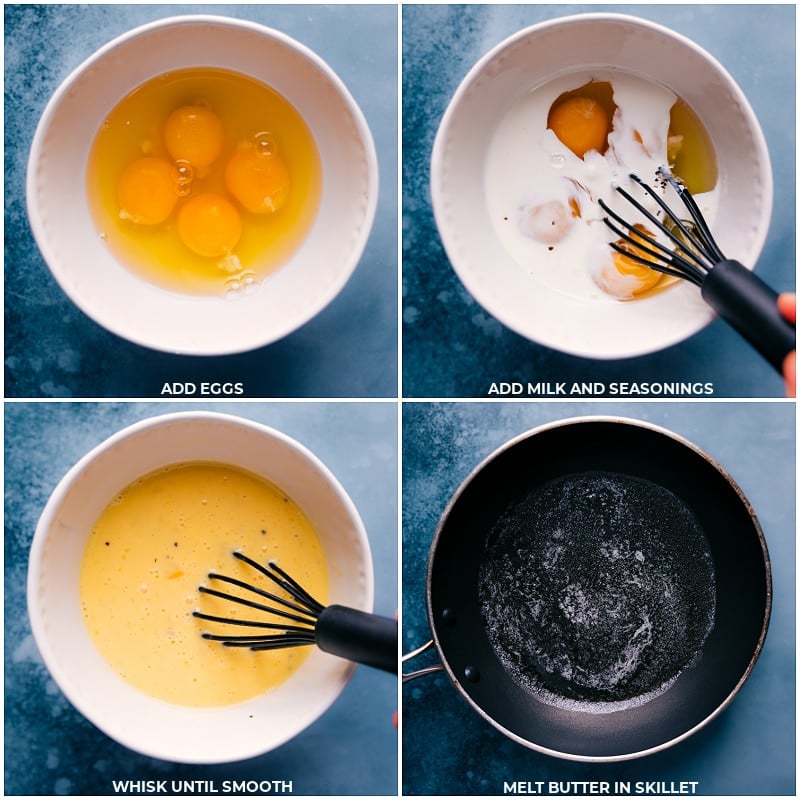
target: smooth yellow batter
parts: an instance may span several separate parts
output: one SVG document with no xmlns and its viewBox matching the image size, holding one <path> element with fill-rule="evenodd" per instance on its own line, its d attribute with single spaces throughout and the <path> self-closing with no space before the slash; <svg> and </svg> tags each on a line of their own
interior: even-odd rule
<svg viewBox="0 0 800 800">
<path fill-rule="evenodd" d="M 281 595 L 286 593 L 230 554 L 237 549 L 262 564 L 273 560 L 323 604 L 327 603 L 329 573 L 319 537 L 299 507 L 277 487 L 244 471 L 221 464 L 190 463 L 174 465 L 143 477 L 122 491 L 108 506 L 94 525 L 86 546 L 80 576 L 80 594 L 84 619 L 96 646 L 107 661 L 125 680 L 150 695 L 183 706 L 213 706 L 231 704 L 259 695 L 282 682 L 296 670 L 309 652 L 308 646 L 256 653 L 202 639 L 201 632 L 253 633 L 197 619 L 191 615 L 195 608 L 215 615 L 267 620 L 267 614 L 198 593 L 201 583 L 240 595 L 242 591 L 207 581 L 207 572 L 218 571 Z"/>
</svg>

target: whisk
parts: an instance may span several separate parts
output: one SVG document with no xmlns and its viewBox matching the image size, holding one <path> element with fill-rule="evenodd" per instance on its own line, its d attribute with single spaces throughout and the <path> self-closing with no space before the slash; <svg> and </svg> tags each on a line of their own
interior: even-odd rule
<svg viewBox="0 0 800 800">
<path fill-rule="evenodd" d="M 795 327 L 779 313 L 776 303 L 778 294 L 738 261 L 726 258 L 714 240 L 707 224 L 690 192 L 664 166 L 657 169 L 657 176 L 672 187 L 688 211 L 692 221 L 680 219 L 652 187 L 635 175 L 628 176 L 654 199 L 667 216 L 661 221 L 619 185 L 615 190 L 669 238 L 675 249 L 661 244 L 616 213 L 602 200 L 597 201 L 608 216 L 604 218 L 605 224 L 623 240 L 633 246 L 634 252 L 619 243 L 610 243 L 613 249 L 638 263 L 665 274 L 686 280 L 700 287 L 702 297 L 715 312 L 736 330 L 780 372 L 785 356 L 795 348 Z M 667 217 L 672 224 L 664 224 Z"/>
<path fill-rule="evenodd" d="M 243 647 L 258 651 L 313 645 L 330 654 L 397 674 L 398 650 L 398 626 L 395 620 L 339 605 L 324 606 L 316 600 L 293 578 L 273 562 L 262 565 L 236 550 L 232 555 L 259 572 L 289 594 L 291 601 L 238 579 L 214 572 L 208 574 L 209 581 L 230 584 L 269 601 L 270 605 L 206 586 L 199 586 L 199 592 L 270 614 L 271 618 L 251 620 L 218 616 L 195 610 L 193 616 L 208 621 L 263 631 L 239 635 L 204 632 L 203 638 L 219 642 L 228 647 Z"/>
</svg>

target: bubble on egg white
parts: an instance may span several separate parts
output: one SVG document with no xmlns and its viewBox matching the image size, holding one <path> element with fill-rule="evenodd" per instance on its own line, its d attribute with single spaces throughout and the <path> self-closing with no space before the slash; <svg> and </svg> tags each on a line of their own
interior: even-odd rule
<svg viewBox="0 0 800 800">
<path fill-rule="evenodd" d="M 271 133 L 261 131 L 254 136 L 255 148 L 257 155 L 268 158 L 276 154 L 278 150 L 275 138 Z"/>
<path fill-rule="evenodd" d="M 192 185 L 194 178 L 194 169 L 188 161 L 178 159 L 175 163 L 178 175 L 177 182 L 177 192 L 180 197 L 186 197 L 190 195 L 192 190 Z"/>
<path fill-rule="evenodd" d="M 236 300 L 253 294 L 257 291 L 261 284 L 257 279 L 254 273 L 246 272 L 228 280 L 225 285 L 224 295 L 226 300 Z"/>
</svg>

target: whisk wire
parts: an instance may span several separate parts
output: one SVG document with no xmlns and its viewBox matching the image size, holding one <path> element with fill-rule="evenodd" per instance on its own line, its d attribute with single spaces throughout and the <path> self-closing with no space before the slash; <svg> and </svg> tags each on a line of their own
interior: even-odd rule
<svg viewBox="0 0 800 800">
<path fill-rule="evenodd" d="M 313 636 L 307 636 L 284 634 L 276 634 L 278 635 L 265 636 L 258 638 L 253 638 L 246 641 L 233 637 L 224 640 L 220 640 L 225 647 L 230 647 L 247 648 L 254 651 L 273 649 L 280 649 L 288 647 L 298 646 L 313 645 L 315 640 Z"/>
<path fill-rule="evenodd" d="M 697 260 L 706 272 L 710 271 L 718 261 L 724 258 L 713 238 L 694 199 L 684 186 L 675 179 L 672 174 L 660 168 L 656 173 L 671 186 L 682 201 L 692 219 L 693 229 L 689 231 L 684 220 L 680 219 L 650 185 L 646 183 L 637 175 L 631 174 L 631 179 L 637 183 L 654 199 L 685 237 L 691 249 L 687 248 L 686 243 L 679 240 L 676 242 L 684 253 L 696 256 Z"/>
<path fill-rule="evenodd" d="M 197 587 L 201 593 L 257 610 L 296 624 L 218 616 L 195 610 L 192 616 L 207 621 L 248 628 L 280 632 L 273 634 L 256 634 L 238 635 L 203 633 L 201 638 L 219 642 L 228 647 L 247 647 L 254 650 L 273 649 L 294 646 L 312 645 L 316 642 L 315 625 L 324 607 L 285 572 L 272 562 L 262 565 L 236 550 L 232 555 L 256 570 L 289 594 L 290 600 L 233 577 L 214 572 L 208 573 L 208 579 L 232 585 L 269 601 L 269 605 L 244 597 L 206 586 Z"/>
<path fill-rule="evenodd" d="M 217 597 L 221 599 L 226 600 L 251 608 L 269 613 L 281 618 L 309 625 L 313 624 L 315 617 L 311 617 L 310 615 L 302 616 L 294 614 L 240 597 L 203 586 L 197 588 L 201 593 Z"/>
<path fill-rule="evenodd" d="M 283 607 L 315 619 L 317 615 L 314 610 L 310 610 L 305 606 L 298 605 L 278 596 L 247 583 L 238 579 L 212 572 L 207 574 L 209 579 L 225 582 L 251 592 Z M 199 587 L 199 591 L 226 599 L 231 599 L 242 604 L 263 610 L 275 611 L 271 606 L 260 605 L 241 597 L 222 593 L 216 590 L 205 587 Z M 280 612 L 280 616 L 285 615 Z"/>
<path fill-rule="evenodd" d="M 705 220 L 693 196 L 686 188 L 683 183 L 679 181 L 665 168 L 659 166 L 657 173 L 660 177 L 668 182 L 678 195 L 688 210 L 697 229 L 697 235 L 702 239 L 704 246 L 711 255 L 712 264 L 726 259 L 715 241 Z M 638 183 L 648 189 L 653 194 L 649 187 L 636 176 L 632 176 Z"/>
<path fill-rule="evenodd" d="M 263 629 L 267 629 L 284 631 L 289 630 L 300 632 L 307 631 L 312 629 L 308 627 L 293 626 L 280 623 L 244 619 L 230 618 L 213 615 L 198 611 L 194 611 L 193 616 L 203 620 L 245 627 L 253 627 Z M 230 638 L 225 635 L 225 639 Z"/>
<path fill-rule="evenodd" d="M 397 621 L 353 608 L 335 604 L 323 606 L 294 579 L 272 561 L 262 565 L 239 552 L 233 552 L 233 556 L 259 572 L 287 593 L 292 600 L 279 597 L 241 580 L 213 572 L 208 573 L 209 580 L 224 582 L 269 601 L 269 606 L 250 598 L 203 586 L 198 589 L 204 595 L 209 595 L 273 615 L 272 621 L 268 621 L 218 616 L 198 610 L 192 612 L 195 617 L 211 622 L 246 629 L 239 633 L 201 632 L 202 638 L 220 643 L 225 647 L 259 651 L 298 647 L 316 646 L 320 651 L 397 674 Z M 286 622 L 281 622 L 274 617 L 282 618 Z"/>
<path fill-rule="evenodd" d="M 275 583 L 282 588 L 298 601 L 319 614 L 325 607 L 315 599 L 298 583 L 272 561 L 266 565 L 262 565 L 238 551 L 234 551 L 233 556 L 247 564 Z"/>
<path fill-rule="evenodd" d="M 274 639 L 266 640 L 250 645 L 250 650 L 257 652 L 276 649 L 281 649 L 286 647 L 311 645 L 315 644 L 315 638 L 297 638 L 293 639 L 288 637 L 275 637 Z"/>
<path fill-rule="evenodd" d="M 229 636 L 210 634 L 205 635 L 203 638 L 214 641 L 231 642 L 233 646 L 244 646 L 250 643 L 258 643 L 266 640 L 279 639 L 287 641 L 291 639 L 306 640 L 309 636 L 298 629 L 298 632 L 290 632 L 278 634 L 267 634 L 236 636 L 234 635 Z"/>
<path fill-rule="evenodd" d="M 701 279 L 714 263 L 707 263 L 708 255 L 702 247 L 695 249 L 695 243 L 692 233 L 685 224 L 672 210 L 652 189 L 635 175 L 631 174 L 630 178 L 639 184 L 656 202 L 686 239 L 684 241 L 624 189 L 618 186 L 616 188 L 617 192 L 659 229 L 676 245 L 677 251 L 666 251 L 671 258 L 678 256 L 686 262 L 694 265 L 695 270 L 700 269 L 699 275 Z M 599 200 L 600 205 L 618 222 L 622 223 L 624 227 L 631 228 L 630 224 L 608 207 L 603 201 Z"/>
</svg>

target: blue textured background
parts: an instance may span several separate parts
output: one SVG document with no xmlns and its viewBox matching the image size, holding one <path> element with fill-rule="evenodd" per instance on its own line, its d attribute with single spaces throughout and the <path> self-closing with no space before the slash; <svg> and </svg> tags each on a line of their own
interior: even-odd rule
<svg viewBox="0 0 800 800">
<path fill-rule="evenodd" d="M 503 795 L 503 781 L 636 780 L 699 781 L 698 795 L 795 795 L 795 404 L 786 401 L 767 403 L 511 403 L 405 404 L 403 414 L 403 648 L 406 653 L 430 639 L 425 603 L 425 580 L 428 554 L 436 525 L 450 497 L 475 466 L 511 437 L 551 420 L 598 414 L 639 418 L 665 427 L 696 443 L 731 474 L 755 509 L 767 540 L 773 571 L 773 609 L 766 643 L 755 669 L 728 709 L 691 738 L 661 753 L 633 761 L 610 764 L 583 764 L 541 755 L 509 740 L 486 722 L 470 707 L 444 674 L 418 678 L 406 684 L 403 691 L 403 790 L 405 794 Z M 405 667 L 406 672 L 435 661 L 428 653 Z"/>
<path fill-rule="evenodd" d="M 111 780 L 138 779 L 216 779 L 218 788 L 223 780 L 292 780 L 294 795 L 396 795 L 397 786 L 397 734 L 391 722 L 397 702 L 397 681 L 391 675 L 361 666 L 334 705 L 317 721 L 291 741 L 264 756 L 229 765 L 183 766 L 138 755 L 112 741 L 86 720 L 65 699 L 43 665 L 30 632 L 25 595 L 28 552 L 37 520 L 48 498 L 62 476 L 83 455 L 114 432 L 138 420 L 171 411 L 209 409 L 249 418 L 274 427 L 303 443 L 331 469 L 355 503 L 369 535 L 375 570 L 375 612 L 391 617 L 397 607 L 397 409 L 395 403 L 152 404 L 146 403 L 5 403 L 5 795 L 114 795 Z"/>
<path fill-rule="evenodd" d="M 164 381 L 243 380 L 248 397 L 395 397 L 397 393 L 397 14 L 396 6 L 282 5 L 5 5 L 5 393 L 6 397 L 158 397 Z M 100 328 L 75 307 L 53 280 L 32 238 L 25 209 L 25 171 L 33 133 L 47 101 L 63 79 L 100 46 L 136 26 L 155 19 L 190 13 L 205 13 L 239 17 L 273 27 L 301 41 L 325 60 L 345 83 L 366 116 L 376 144 L 380 173 L 380 193 L 375 224 L 358 268 L 341 293 L 322 313 L 285 339 L 250 353 L 208 358 L 164 354 L 131 344 Z"/>
<path fill-rule="evenodd" d="M 659 353 L 628 360 L 598 361 L 574 357 L 532 343 L 504 327 L 471 298 L 452 270 L 436 230 L 429 199 L 429 163 L 436 130 L 451 96 L 476 61 L 509 35 L 536 22 L 573 13 L 611 11 L 624 12 L 659 22 L 697 41 L 725 66 L 749 98 L 766 136 L 775 175 L 774 210 L 768 240 L 757 269 L 760 276 L 778 291 L 795 289 L 795 5 L 447 5 L 404 5 L 402 19 L 403 41 L 403 394 L 408 397 L 486 397 L 491 381 L 607 381 L 623 379 L 643 381 L 713 381 L 717 397 L 781 397 L 783 382 L 726 324 L 718 320 L 687 341 Z"/>
</svg>

